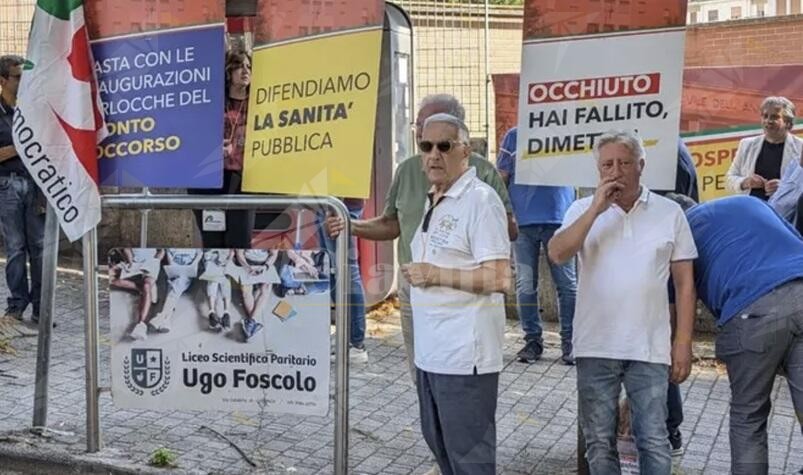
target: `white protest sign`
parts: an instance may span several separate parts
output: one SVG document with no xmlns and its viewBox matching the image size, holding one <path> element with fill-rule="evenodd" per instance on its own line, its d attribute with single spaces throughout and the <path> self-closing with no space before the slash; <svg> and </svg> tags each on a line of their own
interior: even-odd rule
<svg viewBox="0 0 803 475">
<path fill-rule="evenodd" d="M 675 28 L 667 30 L 645 30 L 575 38 L 552 38 L 526 41 L 524 45 L 519 97 L 518 141 L 515 182 L 519 184 L 597 186 L 598 175 L 591 152 L 594 140 L 608 130 L 635 130 L 645 143 L 647 157 L 642 182 L 651 188 L 670 189 L 674 187 L 678 143 L 685 28 Z"/>
</svg>

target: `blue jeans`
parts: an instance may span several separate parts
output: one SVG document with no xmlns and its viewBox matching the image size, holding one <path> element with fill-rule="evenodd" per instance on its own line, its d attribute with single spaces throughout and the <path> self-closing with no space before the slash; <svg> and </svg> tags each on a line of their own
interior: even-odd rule
<svg viewBox="0 0 803 475">
<path fill-rule="evenodd" d="M 357 243 L 356 237 L 352 236 L 349 243 L 349 270 L 351 281 L 351 292 L 348 303 L 350 322 L 350 342 L 353 347 L 363 348 L 366 328 L 364 291 L 359 267 Z M 324 229 L 323 222 L 323 216 L 319 214 L 317 218 L 318 230 L 318 235 L 322 248 L 328 251 L 331 259 L 335 259 L 336 244 L 335 240 L 329 238 Z M 331 283 L 331 295 L 334 302 L 336 294 L 336 274 L 332 274 Z M 358 210 L 350 210 L 349 213 L 352 219 L 361 219 L 362 209 Z M 335 261 L 331 265 L 335 267 Z"/>
<path fill-rule="evenodd" d="M 7 254 L 6 279 L 10 294 L 7 303 L 7 311 L 23 312 L 29 304 L 33 303 L 33 314 L 38 316 L 40 304 L 44 218 L 37 201 L 37 188 L 32 179 L 18 175 L 0 176 L 0 226 Z M 30 280 L 30 289 L 26 266 L 26 261 L 30 262 L 31 273 Z"/>
<path fill-rule="evenodd" d="M 528 225 L 520 227 L 518 237 L 514 244 L 514 255 L 516 263 L 516 285 L 519 316 L 526 341 L 542 341 L 542 329 L 538 299 L 538 264 L 541 247 L 545 248 L 559 226 L 555 224 L 543 224 L 541 225 Z M 561 265 L 555 264 L 549 261 L 549 268 L 557 290 L 561 328 L 560 332 L 562 341 L 571 343 L 572 335 L 572 324 L 574 316 L 576 295 L 576 274 L 575 259 L 571 260 Z"/>
<path fill-rule="evenodd" d="M 632 427 L 639 455 L 640 473 L 654 475 L 670 475 L 672 462 L 666 422 L 667 416 L 667 391 L 669 371 L 668 365 L 635 361 L 580 357 L 576 359 L 579 406 L 578 419 L 586 441 L 586 453 L 591 475 L 619 474 L 621 470 L 617 451 L 616 438 L 618 402 L 622 384 L 624 384 L 630 404 Z"/>
<path fill-rule="evenodd" d="M 670 435 L 678 430 L 684 418 L 682 397 L 680 391 L 679 385 L 670 382 L 668 385 L 667 402 L 668 409 L 667 424 L 667 429 L 670 433 Z"/>
</svg>

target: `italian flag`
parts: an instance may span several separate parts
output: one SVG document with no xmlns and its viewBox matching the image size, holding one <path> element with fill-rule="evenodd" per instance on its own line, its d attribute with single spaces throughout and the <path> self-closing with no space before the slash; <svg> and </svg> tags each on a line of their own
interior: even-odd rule
<svg viewBox="0 0 803 475">
<path fill-rule="evenodd" d="M 83 0 L 38 0 L 34 15 L 13 124 L 15 148 L 52 207 L 56 210 L 62 229 L 71 241 L 77 240 L 99 223 L 101 216 L 100 196 L 97 185 L 98 177 L 97 144 L 104 139 L 107 133 L 101 109 L 84 15 Z"/>
</svg>

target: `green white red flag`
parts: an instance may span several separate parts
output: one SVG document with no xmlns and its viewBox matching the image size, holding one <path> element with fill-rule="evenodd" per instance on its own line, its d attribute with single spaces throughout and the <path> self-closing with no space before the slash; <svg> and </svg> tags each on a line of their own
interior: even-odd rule
<svg viewBox="0 0 803 475">
<path fill-rule="evenodd" d="M 13 124 L 15 147 L 27 169 L 55 210 L 62 228 L 71 241 L 78 239 L 98 224 L 101 217 L 100 197 L 97 185 L 98 179 L 97 144 L 105 138 L 107 132 L 102 113 L 84 15 L 83 0 L 38 0 L 34 15 Z"/>
</svg>

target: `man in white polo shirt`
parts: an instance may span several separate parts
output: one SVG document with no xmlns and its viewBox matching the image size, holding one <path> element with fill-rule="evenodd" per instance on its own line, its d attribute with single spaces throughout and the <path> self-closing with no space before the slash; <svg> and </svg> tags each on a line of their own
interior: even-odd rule
<svg viewBox="0 0 803 475">
<path fill-rule="evenodd" d="M 495 416 L 499 373 L 502 368 L 502 353 L 505 314 L 503 292 L 511 291 L 510 250 L 505 207 L 495 190 L 477 178 L 475 168 L 467 166 L 470 153 L 468 129 L 461 120 L 447 114 L 434 114 L 426 120 L 419 146 L 423 154 L 424 169 L 431 184 L 428 209 L 412 240 L 412 263 L 403 266 L 402 271 L 411 288 L 417 385 L 423 435 L 434 454 L 442 474 L 494 474 L 496 446 Z"/>
<path fill-rule="evenodd" d="M 597 139 L 594 149 L 600 181 L 594 196 L 576 201 L 568 210 L 563 224 L 549 243 L 549 257 L 560 264 L 577 254 L 579 258 L 579 282 L 574 328 L 574 355 L 576 359 L 580 425 L 586 440 L 588 462 L 592 474 L 620 473 L 616 442 L 616 424 L 619 393 L 623 382 L 630 403 L 633 428 L 639 453 L 640 473 L 655 475 L 670 475 L 671 458 L 666 425 L 668 380 L 679 384 L 688 376 L 691 364 L 691 344 L 696 298 L 693 276 L 693 264 L 697 251 L 684 213 L 677 204 L 652 192 L 639 183 L 645 163 L 645 153 L 640 138 L 628 132 L 610 132 Z M 669 311 L 667 282 L 671 274 L 676 291 L 676 319 L 673 338 Z"/>
</svg>

